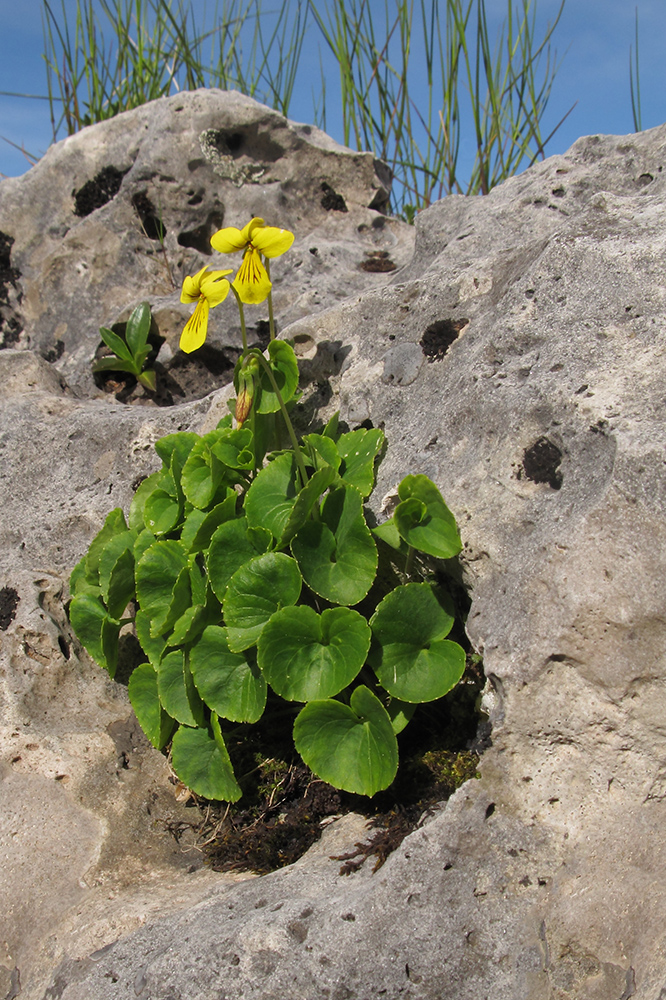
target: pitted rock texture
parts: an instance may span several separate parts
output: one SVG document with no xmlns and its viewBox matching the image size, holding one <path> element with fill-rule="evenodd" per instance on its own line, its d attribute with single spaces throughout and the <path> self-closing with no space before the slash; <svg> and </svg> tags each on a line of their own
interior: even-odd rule
<svg viewBox="0 0 666 1000">
<path fill-rule="evenodd" d="M 329 838 L 284 871 L 234 885 L 208 871 L 185 871 L 145 811 L 153 793 L 160 796 L 160 817 L 177 808 L 162 758 L 148 747 L 132 787 L 116 778 L 117 748 L 108 726 L 130 718 L 124 688 L 105 679 L 72 639 L 63 608 L 65 579 L 107 511 L 128 504 L 132 482 L 158 465 L 150 446 L 155 437 L 177 428 L 207 431 L 225 412 L 230 389 L 169 409 L 126 407 L 106 398 L 78 399 L 68 385 L 71 370 L 41 356 L 28 326 L 22 348 L 0 352 L 3 587 L 14 588 L 20 599 L 1 641 L 3 852 L 24 879 L 10 878 L 0 954 L 0 991 L 27 1000 L 659 1000 L 666 993 L 666 468 L 662 389 L 666 380 L 663 291 L 666 127 L 635 136 L 586 138 L 481 198 L 449 197 L 417 217 L 414 257 L 389 274 L 360 271 L 342 279 L 326 309 L 300 299 L 284 335 L 293 337 L 302 358 L 304 395 L 299 420 L 322 421 L 337 409 L 351 428 L 367 420 L 386 429 L 389 445 L 370 505 L 380 520 L 404 474 L 424 472 L 437 483 L 458 519 L 464 541 L 461 569 L 473 601 L 467 625 L 471 640 L 484 657 L 493 745 L 481 758 L 481 779 L 466 784 L 373 874 L 366 868 L 345 878 L 331 857 L 362 836 L 353 817 L 330 827 Z M 259 190 L 258 157 L 233 167 L 221 150 L 222 180 L 244 192 Z M 63 865 L 57 827 L 34 830 L 40 806 L 81 833 L 71 841 L 71 862 Z M 100 827 L 116 816 L 136 835 L 121 837 L 115 861 Z M 94 267 L 95 279 L 114 308 L 130 308 L 114 278 Z M 358 230 L 370 209 L 346 199 L 340 222 Z M 43 892 L 45 921 L 24 930 Z M 356 274 L 383 283 L 358 289 Z M 98 150 L 106 127 L 90 131 Z"/>
</svg>

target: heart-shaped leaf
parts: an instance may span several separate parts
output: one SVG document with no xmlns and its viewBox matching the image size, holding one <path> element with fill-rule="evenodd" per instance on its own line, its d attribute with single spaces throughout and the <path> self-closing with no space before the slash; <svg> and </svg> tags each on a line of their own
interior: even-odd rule
<svg viewBox="0 0 666 1000">
<path fill-rule="evenodd" d="M 211 732 L 206 728 L 189 728 L 183 725 L 175 733 L 172 744 L 172 765 L 179 778 L 195 793 L 209 799 L 236 802 L 240 797 L 242 792 L 235 778 L 227 749 L 222 736 L 216 715 L 212 713 L 211 718 Z"/>
<path fill-rule="evenodd" d="M 252 431 L 248 428 L 239 428 L 234 430 L 228 429 L 210 434 L 211 442 L 210 447 L 213 454 L 223 465 L 231 469 L 247 469 L 253 467 L 253 456 L 251 451 L 252 439 Z"/>
<path fill-rule="evenodd" d="M 108 514 L 102 528 L 92 541 L 86 558 L 87 566 L 87 573 L 93 580 L 99 570 L 99 561 L 103 550 L 112 537 L 128 530 L 122 508 L 116 508 Z"/>
<path fill-rule="evenodd" d="M 368 660 L 383 687 L 393 696 L 405 702 L 416 703 L 431 701 L 441 697 L 454 687 L 462 676 L 465 666 L 465 652 L 458 644 L 443 638 L 449 633 L 454 619 L 446 600 L 428 583 L 411 583 L 397 588 L 386 596 L 380 603 L 370 622 L 373 634 L 373 642 Z"/>
<path fill-rule="evenodd" d="M 203 700 L 220 716 L 234 722 L 255 723 L 262 715 L 266 704 L 267 692 L 266 680 L 255 663 L 249 661 L 243 653 L 232 653 L 229 648 L 225 629 L 211 624 L 191 651 L 190 664 L 194 681 Z"/>
<path fill-rule="evenodd" d="M 265 625 L 258 644 L 258 663 L 270 685 L 277 694 L 288 700 L 304 702 L 331 697 L 351 683 L 365 662 L 370 643 L 371 633 L 366 621 L 360 614 L 346 607 L 325 610 L 320 616 L 309 606 L 284 607 L 276 612 Z"/>
<path fill-rule="evenodd" d="M 248 526 L 246 517 L 226 521 L 217 528 L 212 537 L 206 561 L 209 578 L 212 589 L 219 600 L 223 602 L 230 579 L 241 566 L 257 555 L 257 551 L 252 542 L 248 537 Z"/>
<path fill-rule="evenodd" d="M 438 558 L 447 559 L 453 557 L 461 551 L 462 545 L 454 517 L 446 505 L 436 485 L 426 475 L 411 475 L 404 478 L 397 489 L 401 501 L 394 513 L 394 520 L 401 537 L 415 549 Z"/>
<path fill-rule="evenodd" d="M 293 348 L 284 340 L 273 340 L 268 344 L 269 364 L 278 389 L 284 403 L 292 399 L 298 387 L 299 375 L 298 364 Z M 278 397 L 270 380 L 262 365 L 261 384 L 261 392 L 256 412 L 263 414 L 277 412 L 280 408 Z"/>
<path fill-rule="evenodd" d="M 224 475 L 224 469 L 221 463 L 212 453 L 205 439 L 201 439 L 192 448 L 183 467 L 181 477 L 181 484 L 184 494 L 193 506 L 203 510 L 208 508 L 216 494 L 222 482 Z"/>
<path fill-rule="evenodd" d="M 206 512 L 195 508 L 186 518 L 181 533 L 180 540 L 190 552 L 199 552 L 208 548 L 215 530 L 223 523 L 234 518 L 236 513 L 237 496 L 233 490 L 229 490 L 229 494 L 226 499 L 214 506 L 211 510 Z"/>
<path fill-rule="evenodd" d="M 128 520 L 130 529 L 140 531 L 145 527 L 144 512 L 145 503 L 148 497 L 159 485 L 159 481 L 162 473 L 158 471 L 146 477 L 139 485 L 131 501 Z"/>
<path fill-rule="evenodd" d="M 117 662 L 120 622 L 111 619 L 100 598 L 87 592 L 75 595 L 70 604 L 69 611 L 70 622 L 79 640 L 94 660 L 113 677 L 115 673 Z"/>
<path fill-rule="evenodd" d="M 248 491 L 245 500 L 244 509 L 249 525 L 267 527 L 278 541 L 281 538 L 294 506 L 300 486 L 294 453 L 290 451 L 281 454 L 258 473 Z"/>
<path fill-rule="evenodd" d="M 307 584 L 314 592 L 332 602 L 344 605 L 354 605 L 363 599 L 370 589 L 377 570 L 377 550 L 363 514 L 361 494 L 355 487 L 342 486 L 331 490 L 325 498 L 321 508 L 321 520 L 307 522 L 292 539 L 291 548 Z"/>
<path fill-rule="evenodd" d="M 134 623 L 138 639 L 144 652 L 152 665 L 157 669 L 167 644 L 166 638 L 161 636 L 152 637 L 150 633 L 151 621 L 149 617 L 143 610 L 139 609 L 137 612 Z"/>
<path fill-rule="evenodd" d="M 135 597 L 134 564 L 134 546 L 136 539 L 136 532 L 128 531 L 114 536 L 107 544 L 101 554 L 99 568 L 100 587 L 111 618 L 117 619 L 121 617 L 127 605 Z"/>
<path fill-rule="evenodd" d="M 138 601 L 142 609 L 151 619 L 164 614 L 171 604 L 175 586 L 181 574 L 188 566 L 187 553 L 185 547 L 177 540 L 158 540 L 143 553 L 136 566 L 136 588 Z"/>
<path fill-rule="evenodd" d="M 227 637 L 230 649 L 235 652 L 243 651 L 256 643 L 267 621 L 279 608 L 295 604 L 299 597 L 302 585 L 301 575 L 295 560 L 282 553 L 267 553 L 250 560 L 238 569 L 230 580 L 223 603 L 224 620 L 227 627 Z"/>
<path fill-rule="evenodd" d="M 345 482 L 356 487 L 364 498 L 369 496 L 374 486 L 374 470 L 375 460 L 383 446 L 385 438 L 383 431 L 377 428 L 368 429 L 362 428 L 341 435 L 337 442 L 337 449 L 341 459 L 339 474 Z"/>
<path fill-rule="evenodd" d="M 159 699 L 157 674 L 154 668 L 146 662 L 136 667 L 130 677 L 128 687 L 129 698 L 138 721 L 147 737 L 156 749 L 162 749 L 168 740 L 174 728 L 174 722 L 164 709 Z"/>
<path fill-rule="evenodd" d="M 164 655 L 157 669 L 158 692 L 161 703 L 168 714 L 182 724 L 192 726 L 203 725 L 203 704 L 193 684 L 192 679 L 184 652 L 178 648 Z"/>
<path fill-rule="evenodd" d="M 397 743 L 388 714 L 376 696 L 366 686 L 359 686 L 352 694 L 349 706 L 334 700 L 309 702 L 300 712 L 294 724 L 294 741 L 297 749 L 306 764 L 323 780 L 338 788 L 349 792 L 371 796 L 390 785 L 396 774 L 398 763 Z"/>
</svg>

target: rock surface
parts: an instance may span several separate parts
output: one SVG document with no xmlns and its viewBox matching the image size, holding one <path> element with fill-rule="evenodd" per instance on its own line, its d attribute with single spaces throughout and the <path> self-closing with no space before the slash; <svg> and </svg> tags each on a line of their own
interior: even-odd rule
<svg viewBox="0 0 666 1000">
<path fill-rule="evenodd" d="M 126 280 L 127 253 L 109 276 L 100 231 L 123 234 L 123 202 L 90 213 L 99 234 L 86 236 L 100 253 L 90 271 L 106 302 L 92 323 L 63 319 L 65 351 L 51 364 L 42 355 L 62 301 L 51 297 L 17 215 L 35 174 L 0 185 L 0 229 L 14 239 L 10 266 L 21 270 L 22 303 L 11 280 L 4 314 L 23 317 L 22 349 L 0 352 L 2 587 L 21 599 L 1 620 L 2 853 L 13 912 L 0 934 L 0 995 L 38 1000 L 165 998 L 384 1000 L 657 1000 L 666 995 L 666 891 L 663 887 L 666 780 L 666 480 L 664 415 L 666 301 L 663 292 L 666 127 L 634 137 L 588 137 L 481 198 L 449 197 L 418 216 L 413 257 L 400 223 L 373 228 L 368 161 L 336 153 L 359 196 L 347 215 L 318 218 L 316 199 L 303 208 L 304 226 L 344 243 L 377 232 L 394 236 L 405 266 L 388 278 L 341 264 L 337 285 L 331 248 L 324 310 L 297 296 L 299 268 L 284 272 L 283 330 L 301 345 L 306 378 L 305 417 L 316 404 L 320 418 L 338 408 L 351 427 L 367 419 L 385 428 L 390 445 L 371 504 L 379 517 L 403 474 L 424 472 L 436 481 L 458 519 L 465 544 L 461 565 L 473 599 L 467 632 L 484 659 L 493 744 L 481 759 L 481 780 L 470 782 L 404 843 L 379 872 L 341 877 L 330 855 L 361 835 L 352 816 L 293 867 L 239 884 L 199 868 L 164 836 L 164 817 L 180 814 L 163 758 L 134 737 L 124 688 L 105 680 L 72 639 L 62 605 L 64 579 L 111 507 L 128 503 L 132 482 L 156 465 L 151 441 L 172 428 L 206 430 L 224 413 L 228 389 L 173 407 L 123 406 L 92 388 L 88 373 L 98 325 L 157 292 L 148 277 Z M 60 160 L 75 148 L 93 176 L 116 141 L 130 148 L 122 118 L 68 140 L 50 153 L 57 190 Z M 280 206 L 248 161 L 239 196 Z M 164 145 L 141 169 L 185 186 Z M 131 113 L 150 136 L 166 130 L 163 105 Z M 45 248 L 47 270 L 72 251 L 56 231 Z M 282 154 L 270 162 L 281 182 L 306 173 Z M 276 115 L 243 101 L 243 114 L 293 133 Z M 37 206 L 25 232 L 45 226 Z M 118 743 L 129 749 L 129 769 L 119 765 Z M 78 297 L 64 276 L 62 296 Z"/>
</svg>

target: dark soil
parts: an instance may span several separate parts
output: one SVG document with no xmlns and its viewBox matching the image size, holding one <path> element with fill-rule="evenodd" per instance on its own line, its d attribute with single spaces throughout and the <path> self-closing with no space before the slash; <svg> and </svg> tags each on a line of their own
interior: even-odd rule
<svg viewBox="0 0 666 1000">
<path fill-rule="evenodd" d="M 354 852 L 339 857 L 341 874 L 351 874 L 372 857 L 375 871 L 432 810 L 451 795 L 465 781 L 477 776 L 477 765 L 482 751 L 489 743 L 487 726 L 476 705 L 485 678 L 477 656 L 468 655 L 467 669 L 461 683 L 443 699 L 418 708 L 413 720 L 399 736 L 400 766 L 392 786 L 370 799 L 337 790 L 316 777 L 300 760 L 290 740 L 279 742 L 270 723 L 270 706 L 265 716 L 266 724 L 238 728 L 226 742 L 244 794 L 239 804 L 208 802 L 190 794 L 190 803 L 198 815 L 190 824 L 179 823 L 171 832 L 178 838 L 188 825 L 196 831 L 208 863 L 215 871 L 248 870 L 263 874 L 294 862 L 321 836 L 322 830 L 330 819 L 353 811 L 369 818 L 368 840 L 357 844 Z M 288 734 L 288 725 L 279 728 Z"/>
<path fill-rule="evenodd" d="M 0 590 L 0 630 L 7 630 L 11 622 L 15 617 L 17 608 L 19 601 L 19 596 L 16 590 L 10 587 L 2 587 Z"/>
</svg>

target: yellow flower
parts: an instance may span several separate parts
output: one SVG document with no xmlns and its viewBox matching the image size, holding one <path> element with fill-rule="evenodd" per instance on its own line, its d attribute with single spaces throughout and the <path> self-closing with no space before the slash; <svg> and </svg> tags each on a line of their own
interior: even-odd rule
<svg viewBox="0 0 666 1000">
<path fill-rule="evenodd" d="M 224 300 L 229 293 L 230 285 L 225 276 L 231 273 L 232 269 L 226 270 L 209 271 L 205 266 L 194 277 L 189 276 L 184 279 L 181 295 L 181 302 L 186 303 L 197 302 L 196 308 L 183 330 L 180 340 L 180 349 L 187 353 L 191 353 L 202 346 L 206 338 L 209 310 Z"/>
<path fill-rule="evenodd" d="M 243 260 L 233 284 L 242 302 L 250 304 L 260 303 L 266 299 L 272 287 L 271 282 L 261 260 L 261 255 L 270 258 L 280 256 L 290 248 L 294 239 L 294 234 L 287 230 L 264 225 L 264 219 L 254 217 L 241 231 L 231 226 L 220 230 L 212 236 L 210 242 L 215 250 L 224 253 L 244 252 Z"/>
</svg>

